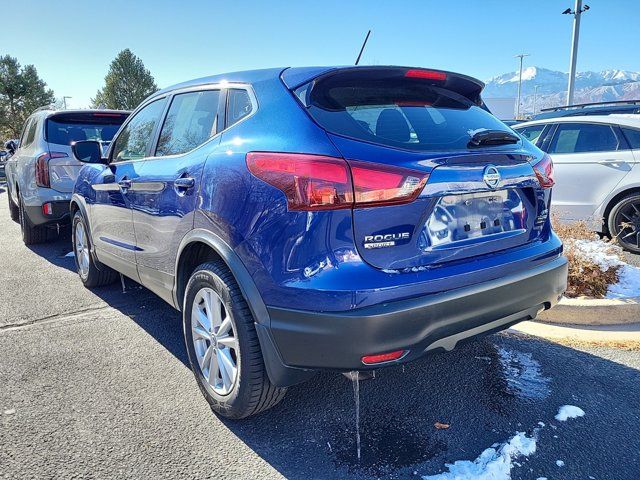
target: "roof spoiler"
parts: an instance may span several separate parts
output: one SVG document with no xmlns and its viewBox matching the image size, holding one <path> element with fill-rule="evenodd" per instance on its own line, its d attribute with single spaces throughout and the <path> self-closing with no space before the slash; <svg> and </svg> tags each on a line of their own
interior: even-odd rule
<svg viewBox="0 0 640 480">
<path fill-rule="evenodd" d="M 448 71 L 422 68 L 389 66 L 356 66 L 354 67 L 341 67 L 320 71 L 320 69 L 311 69 L 296 75 L 288 75 L 286 70 L 283 75 L 283 80 L 289 89 L 293 90 L 311 81 L 315 83 L 338 75 L 343 76 L 350 76 L 371 79 L 384 79 L 405 78 L 428 83 L 450 90 L 465 97 L 475 104 L 485 107 L 481 97 L 481 93 L 485 85 L 482 81 L 468 76 Z"/>
</svg>

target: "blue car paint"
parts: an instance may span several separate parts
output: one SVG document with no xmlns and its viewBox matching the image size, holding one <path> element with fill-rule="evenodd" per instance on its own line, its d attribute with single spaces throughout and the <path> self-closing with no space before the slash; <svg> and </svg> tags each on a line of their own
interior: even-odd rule
<svg viewBox="0 0 640 480">
<path fill-rule="evenodd" d="M 183 240 L 194 228 L 211 232 L 233 250 L 252 278 L 265 306 L 324 312 L 340 312 L 474 285 L 542 265 L 562 254 L 562 244 L 552 231 L 546 212 L 550 201 L 550 190 L 540 190 L 528 159 L 541 158 L 542 152 L 525 140 L 518 144 L 472 151 L 448 152 L 409 152 L 353 140 L 328 133 L 312 121 L 283 81 L 293 87 L 334 68 L 312 67 L 239 72 L 190 81 L 158 92 L 151 99 L 177 89 L 224 82 L 250 84 L 259 105 L 253 114 L 187 154 L 112 165 L 88 165 L 80 172 L 74 197 L 86 212 L 99 260 L 117 257 L 130 265 L 122 272 L 150 288 L 179 309 L 181 300 L 174 295 L 176 265 Z M 421 217 L 438 195 L 455 190 L 455 182 L 465 182 L 465 192 L 485 189 L 481 169 L 465 163 L 479 154 L 502 169 L 505 184 L 533 192 L 530 201 L 544 221 L 525 241 L 509 239 L 501 247 L 471 244 L 462 249 L 409 259 L 387 249 L 373 253 L 368 260 L 363 259 L 357 245 L 365 234 L 387 230 L 398 206 L 363 209 L 304 212 L 288 211 L 283 192 L 253 176 L 246 167 L 246 154 L 253 151 L 299 152 L 397 165 L 417 169 L 432 175 L 420 197 L 409 208 L 403 205 L 403 215 Z M 112 174 L 117 182 L 127 176 L 137 185 L 127 193 L 94 190 Z M 194 178 L 197 184 L 187 192 L 177 192 L 172 181 L 184 174 Z M 377 268 L 371 264 L 382 254 L 391 262 L 391 268 Z M 413 218 L 409 223 L 421 223 Z"/>
</svg>

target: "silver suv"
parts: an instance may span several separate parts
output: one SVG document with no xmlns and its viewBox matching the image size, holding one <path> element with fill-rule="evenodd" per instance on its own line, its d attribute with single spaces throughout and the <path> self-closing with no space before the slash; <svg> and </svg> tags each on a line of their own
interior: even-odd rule
<svg viewBox="0 0 640 480">
<path fill-rule="evenodd" d="M 68 110 L 58 111 L 47 108 L 42 108 L 33 113 L 26 121 L 19 143 L 6 165 L 8 196 L 11 218 L 20 223 L 24 243 L 28 245 L 42 242 L 54 238 L 61 225 L 69 223 L 69 204 L 76 178 L 83 164 L 74 157 L 71 148 L 72 142 L 84 140 L 98 140 L 106 147 L 130 112 L 114 110 Z"/>
</svg>

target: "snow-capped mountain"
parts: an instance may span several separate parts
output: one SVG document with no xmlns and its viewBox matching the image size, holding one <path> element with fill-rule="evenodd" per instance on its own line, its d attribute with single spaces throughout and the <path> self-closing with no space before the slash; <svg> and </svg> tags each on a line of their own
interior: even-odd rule
<svg viewBox="0 0 640 480">
<path fill-rule="evenodd" d="M 574 103 L 582 103 L 636 99 L 640 99 L 640 72 L 635 72 L 611 69 L 598 72 L 581 72 L 576 74 L 576 87 Z M 537 86 L 536 112 L 543 108 L 565 105 L 568 74 L 539 67 L 531 66 L 523 69 L 522 80 L 522 105 L 521 110 L 526 114 L 533 113 L 534 93 Z M 494 77 L 486 81 L 486 86 L 483 94 L 483 98 L 515 98 L 517 95 L 519 72 L 515 71 Z"/>
</svg>

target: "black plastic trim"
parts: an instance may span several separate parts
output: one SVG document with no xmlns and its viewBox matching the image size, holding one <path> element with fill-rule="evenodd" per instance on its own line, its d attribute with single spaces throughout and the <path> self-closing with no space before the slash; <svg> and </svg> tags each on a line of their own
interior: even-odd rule
<svg viewBox="0 0 640 480">
<path fill-rule="evenodd" d="M 395 364 L 416 360 L 428 351 L 440 349 L 449 350 L 466 339 L 505 328 L 522 320 L 534 318 L 538 312 L 555 305 L 566 288 L 567 276 L 567 261 L 565 257 L 559 257 L 539 267 L 480 284 L 435 294 L 341 312 L 313 312 L 269 307 L 271 322 L 270 333 L 285 366 L 312 369 L 349 370 L 375 368 L 361 363 L 362 356 L 405 349 L 410 352 Z"/>
</svg>

